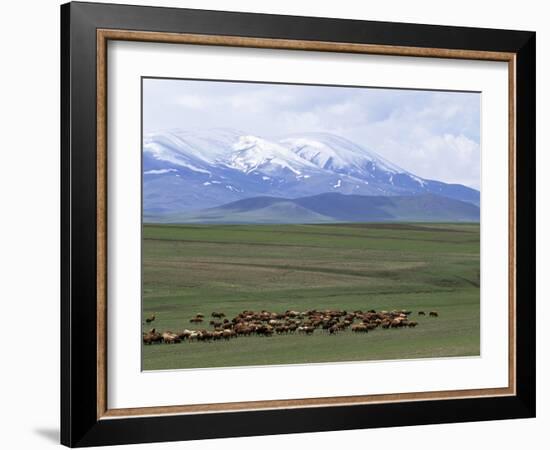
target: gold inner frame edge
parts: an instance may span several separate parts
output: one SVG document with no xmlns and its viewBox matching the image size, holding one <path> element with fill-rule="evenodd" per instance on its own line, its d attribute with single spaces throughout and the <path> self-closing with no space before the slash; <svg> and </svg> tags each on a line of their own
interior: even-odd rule
<svg viewBox="0 0 550 450">
<path fill-rule="evenodd" d="M 505 396 L 515 395 L 516 391 L 516 237 L 516 173 L 515 169 L 516 151 L 515 135 L 516 125 L 516 53 L 453 49 L 396 46 L 319 41 L 260 38 L 234 36 L 170 33 L 108 29 L 98 29 L 96 33 L 97 39 L 96 57 L 97 105 L 97 216 L 96 220 L 97 234 L 97 419 L 112 419 L 135 416 L 211 413 L 277 409 L 337 406 L 382 403 Z M 508 386 L 501 388 L 459 390 L 314 398 L 238 402 L 109 409 L 107 402 L 107 177 L 107 45 L 109 40 L 258 48 L 288 50 L 372 54 L 398 56 L 481 60 L 508 62 L 509 84 L 509 138 L 508 153 L 509 175 L 509 216 L 508 235 L 509 257 L 509 323 L 509 355 Z"/>
</svg>

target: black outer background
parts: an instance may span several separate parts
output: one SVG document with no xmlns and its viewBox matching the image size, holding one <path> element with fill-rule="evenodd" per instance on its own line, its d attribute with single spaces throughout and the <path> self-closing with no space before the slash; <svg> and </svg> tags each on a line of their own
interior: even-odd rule
<svg viewBox="0 0 550 450">
<path fill-rule="evenodd" d="M 83 446 L 338 430 L 361 428 L 534 417 L 535 413 L 535 33 L 530 32 L 288 16 L 86 3 L 71 3 L 61 6 L 61 293 L 61 443 L 70 446 Z M 513 52 L 517 54 L 517 396 L 511 397 L 431 401 L 242 412 L 129 418 L 96 421 L 96 135 L 96 28 L 193 33 L 443 48 Z M 507 149 L 500 149 L 505 158 Z"/>
</svg>

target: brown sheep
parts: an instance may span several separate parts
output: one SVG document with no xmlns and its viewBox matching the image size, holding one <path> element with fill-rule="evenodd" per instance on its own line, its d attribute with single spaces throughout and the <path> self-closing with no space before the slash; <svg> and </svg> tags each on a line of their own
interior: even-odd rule
<svg viewBox="0 0 550 450">
<path fill-rule="evenodd" d="M 162 338 L 161 334 L 156 332 L 155 328 L 153 328 L 147 333 L 143 333 L 143 343 L 146 344 L 150 345 L 154 343 L 161 342 Z"/>
<path fill-rule="evenodd" d="M 402 326 L 402 321 L 397 319 L 395 319 L 391 321 L 390 326 L 392 328 L 397 328 Z"/>
<path fill-rule="evenodd" d="M 225 315 L 225 314 L 221 312 L 212 312 L 211 316 L 214 318 L 218 318 L 220 319 L 226 316 Z"/>
<path fill-rule="evenodd" d="M 268 325 L 261 325 L 256 331 L 256 332 L 258 335 L 267 336 L 272 336 L 274 332 L 273 327 L 272 327 Z"/>
<path fill-rule="evenodd" d="M 163 333 L 162 334 L 162 338 L 165 344 L 173 344 L 182 342 L 181 341 L 181 340 L 177 334 L 168 331 Z"/>
<path fill-rule="evenodd" d="M 155 314 L 152 314 L 151 316 L 145 319 L 145 322 L 148 324 L 154 321 L 156 317 Z"/>
<path fill-rule="evenodd" d="M 199 323 L 203 322 L 203 318 L 196 316 L 198 317 L 195 317 L 191 319 L 190 320 L 191 323 Z"/>
<path fill-rule="evenodd" d="M 217 331 L 212 332 L 212 339 L 215 340 L 221 340 L 223 337 L 223 331 L 215 330 Z"/>
<path fill-rule="evenodd" d="M 308 335 L 313 334 L 315 328 L 311 326 L 301 326 L 297 328 L 297 331 L 300 333 L 304 333 Z"/>
<path fill-rule="evenodd" d="M 418 314 L 420 316 L 425 316 L 426 315 L 424 311 L 419 311 Z"/>
<path fill-rule="evenodd" d="M 202 341 L 211 341 L 213 337 L 213 333 L 210 332 L 202 329 L 198 337 L 197 336 L 197 340 Z"/>
<path fill-rule="evenodd" d="M 231 330 L 226 329 L 222 331 L 222 334 L 223 338 L 227 340 L 231 338 L 236 337 L 236 332 L 232 330 Z"/>
<path fill-rule="evenodd" d="M 430 317 L 439 317 L 439 316 L 438 312 L 434 311 L 430 311 L 429 316 Z"/>
<path fill-rule="evenodd" d="M 189 342 L 198 341 L 201 336 L 202 336 L 202 333 L 203 332 L 194 330 L 191 333 L 188 337 Z"/>
<path fill-rule="evenodd" d="M 189 339 L 190 337 L 190 336 L 195 332 L 187 329 L 186 329 L 179 333 L 177 333 L 178 337 L 182 340 Z"/>
</svg>

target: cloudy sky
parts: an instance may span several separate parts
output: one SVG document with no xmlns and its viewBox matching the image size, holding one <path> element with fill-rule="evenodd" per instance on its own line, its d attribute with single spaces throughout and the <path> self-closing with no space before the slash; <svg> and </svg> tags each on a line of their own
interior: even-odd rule
<svg viewBox="0 0 550 450">
<path fill-rule="evenodd" d="M 143 79 L 143 125 L 144 133 L 175 128 L 186 129 L 231 128 L 267 138 L 274 138 L 293 133 L 322 131 L 336 134 L 351 140 L 379 154 L 400 167 L 424 178 L 462 184 L 480 189 L 480 94 L 473 93 L 337 87 L 181 80 Z"/>
</svg>

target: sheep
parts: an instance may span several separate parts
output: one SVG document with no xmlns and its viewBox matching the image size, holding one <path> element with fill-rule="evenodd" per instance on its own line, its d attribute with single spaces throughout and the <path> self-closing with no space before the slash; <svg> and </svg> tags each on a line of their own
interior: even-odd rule
<svg viewBox="0 0 550 450">
<path fill-rule="evenodd" d="M 145 321 L 148 325 L 149 324 L 154 321 L 156 317 L 155 314 L 152 314 L 152 315 L 145 319 Z"/>
<path fill-rule="evenodd" d="M 193 331 L 186 329 L 178 333 L 177 334 L 180 340 L 182 340 L 189 339 Z"/>
<path fill-rule="evenodd" d="M 197 335 L 197 340 L 202 341 L 208 341 L 212 340 L 214 334 L 206 330 L 201 330 L 199 333 L 198 337 Z"/>
<path fill-rule="evenodd" d="M 364 324 L 356 324 L 351 327 L 352 332 L 361 332 L 368 333 L 368 329 L 366 325 Z"/>
<path fill-rule="evenodd" d="M 161 334 L 156 332 L 155 328 L 153 328 L 147 333 L 143 333 L 143 343 L 146 344 L 150 345 L 157 342 L 161 342 L 162 338 Z"/>
<path fill-rule="evenodd" d="M 199 340 L 199 336 L 200 337 L 202 333 L 199 331 L 193 331 L 189 334 L 188 339 L 190 342 Z"/>
<path fill-rule="evenodd" d="M 304 333 L 310 335 L 308 334 L 313 334 L 313 333 L 315 329 L 311 326 L 301 326 L 297 328 L 297 331 L 300 333 Z"/>
<path fill-rule="evenodd" d="M 439 317 L 439 316 L 438 312 L 434 311 L 430 311 L 429 313 L 429 317 Z"/>
<path fill-rule="evenodd" d="M 212 332 L 212 339 L 215 340 L 220 340 L 224 337 L 223 332 L 224 331 L 219 331 L 215 330 L 217 331 Z"/>
<path fill-rule="evenodd" d="M 181 340 L 178 335 L 169 331 L 162 333 L 162 338 L 164 342 L 164 343 L 169 344 L 175 343 L 179 343 L 182 341 Z"/>
<path fill-rule="evenodd" d="M 402 321 L 398 319 L 395 319 L 390 322 L 390 328 L 397 328 L 402 326 Z"/>
<path fill-rule="evenodd" d="M 272 336 L 274 332 L 273 327 L 272 327 L 269 325 L 261 325 L 263 326 L 259 326 L 256 330 L 256 333 L 259 335 L 268 336 Z"/>
<path fill-rule="evenodd" d="M 222 335 L 224 339 L 228 340 L 231 338 L 236 337 L 236 335 L 235 331 L 226 329 L 222 331 Z"/>
</svg>

